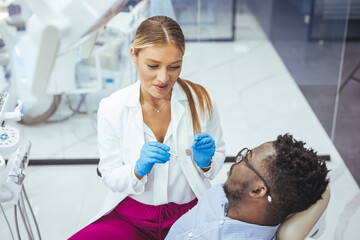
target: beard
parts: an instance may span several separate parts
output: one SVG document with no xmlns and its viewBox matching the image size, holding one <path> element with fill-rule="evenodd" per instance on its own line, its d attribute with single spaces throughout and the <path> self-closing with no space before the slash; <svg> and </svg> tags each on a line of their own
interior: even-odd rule
<svg viewBox="0 0 360 240">
<path fill-rule="evenodd" d="M 231 207 L 234 207 L 240 203 L 243 199 L 246 193 L 245 190 L 249 186 L 249 182 L 245 181 L 246 182 L 236 182 L 232 180 L 228 181 L 226 181 L 223 187 L 225 193 Z"/>
</svg>

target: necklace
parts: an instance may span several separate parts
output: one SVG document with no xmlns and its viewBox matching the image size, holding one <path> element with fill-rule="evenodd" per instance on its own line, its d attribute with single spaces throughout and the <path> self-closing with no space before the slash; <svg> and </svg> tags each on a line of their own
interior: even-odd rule
<svg viewBox="0 0 360 240">
<path fill-rule="evenodd" d="M 164 103 L 159 109 L 154 108 L 153 106 L 149 104 L 152 108 L 152 109 L 158 113 L 160 112 L 163 107 L 167 105 L 168 101 L 166 103 L 165 101 L 165 105 Z M 145 101 L 144 100 L 140 98 L 141 99 L 139 99 L 141 103 L 145 103 Z"/>
</svg>

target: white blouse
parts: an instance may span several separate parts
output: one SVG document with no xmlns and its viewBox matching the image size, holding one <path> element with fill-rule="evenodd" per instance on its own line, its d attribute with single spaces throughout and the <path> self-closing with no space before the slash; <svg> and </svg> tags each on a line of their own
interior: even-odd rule
<svg viewBox="0 0 360 240">
<path fill-rule="evenodd" d="M 169 161 L 164 164 L 155 164 L 150 172 L 147 176 L 147 180 L 145 186 L 145 191 L 139 195 L 130 195 L 130 197 L 142 203 L 150 205 L 158 205 L 165 204 L 172 202 L 179 204 L 184 204 L 189 202 L 196 198 L 181 168 L 177 159 L 172 154 Z M 169 126 L 164 139 L 163 143 L 170 147 L 170 152 L 174 152 L 174 147 L 172 129 L 172 122 L 170 122 Z M 144 123 L 144 132 L 145 142 L 158 141 L 150 128 Z"/>
</svg>

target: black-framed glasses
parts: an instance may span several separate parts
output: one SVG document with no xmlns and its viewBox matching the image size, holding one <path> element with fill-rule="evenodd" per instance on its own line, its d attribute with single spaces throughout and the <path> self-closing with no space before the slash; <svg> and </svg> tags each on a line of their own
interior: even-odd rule
<svg viewBox="0 0 360 240">
<path fill-rule="evenodd" d="M 267 195 L 268 193 L 267 199 L 269 203 L 272 201 L 272 198 L 270 194 L 270 189 L 267 184 L 265 180 L 260 174 L 249 162 L 247 158 L 247 156 L 251 150 L 247 148 L 243 148 L 243 149 L 239 151 L 239 152 L 235 158 L 235 163 L 237 164 L 241 162 L 242 161 L 244 161 L 247 166 L 258 176 L 263 183 L 267 189 Z"/>
</svg>

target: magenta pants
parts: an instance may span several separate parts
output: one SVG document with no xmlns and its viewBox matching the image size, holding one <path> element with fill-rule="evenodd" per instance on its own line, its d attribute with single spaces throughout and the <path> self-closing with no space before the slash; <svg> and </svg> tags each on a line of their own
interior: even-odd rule
<svg viewBox="0 0 360 240">
<path fill-rule="evenodd" d="M 108 214 L 101 217 L 101 218 L 82 229 L 71 237 L 68 239 L 73 240 L 109 240 L 122 239 L 137 240 L 156 239 L 160 240 L 165 238 L 170 228 L 177 219 L 197 204 L 197 199 L 185 204 L 180 205 L 174 203 L 170 203 L 157 206 L 143 204 L 127 196 L 122 202 L 118 204 L 116 208 Z"/>
</svg>

